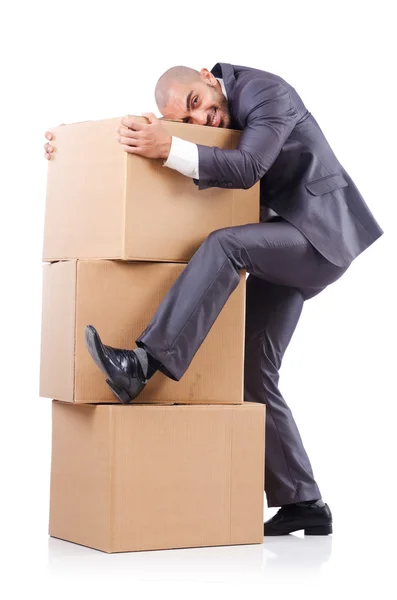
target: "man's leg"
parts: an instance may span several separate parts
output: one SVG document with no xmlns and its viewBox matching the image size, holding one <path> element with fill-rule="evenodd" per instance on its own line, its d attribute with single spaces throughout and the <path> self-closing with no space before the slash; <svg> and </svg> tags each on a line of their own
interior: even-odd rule
<svg viewBox="0 0 397 600">
<path fill-rule="evenodd" d="M 261 301 L 265 312 L 269 300 L 268 321 L 260 319 L 257 331 L 263 337 L 261 344 L 249 339 L 247 343 L 253 356 L 265 349 L 266 359 L 257 361 L 253 379 L 249 383 L 247 374 L 246 399 L 269 402 L 269 434 L 266 443 L 268 453 L 271 442 L 278 446 L 267 470 L 267 487 L 270 505 L 282 504 L 280 511 L 269 521 L 265 523 L 265 535 L 278 535 L 304 529 L 306 534 L 325 535 L 332 532 L 332 516 L 327 505 L 320 499 L 315 503 L 302 501 L 302 497 L 314 500 L 313 496 L 319 496 L 309 462 L 291 414 L 277 389 L 279 365 L 301 313 L 303 300 L 312 297 L 342 275 L 346 269 L 335 266 L 319 254 L 308 241 L 295 227 L 281 219 L 279 221 L 228 228 L 213 232 L 201 246 L 166 296 L 147 328 L 137 340 L 138 351 L 126 351 L 104 346 L 92 326 L 86 326 L 87 345 L 94 359 L 108 377 L 108 382 L 121 401 L 128 402 L 139 393 L 139 386 L 144 385 L 141 371 L 148 372 L 147 358 L 155 361 L 155 367 L 178 381 L 183 375 L 225 303 L 239 282 L 239 270 L 245 269 L 254 276 L 248 290 L 256 279 L 273 285 L 268 287 L 269 298 L 253 296 L 258 304 L 252 315 L 248 315 L 248 338 L 255 329 L 255 315 L 259 316 Z M 137 356 L 141 351 L 148 357 Z M 269 397 L 264 399 L 262 392 Z"/>
<path fill-rule="evenodd" d="M 304 291 L 306 298 L 316 294 L 327 285 L 339 278 L 346 269 L 335 266 L 320 255 L 298 229 L 279 217 L 278 221 L 225 228 L 211 233 L 195 254 L 163 300 L 149 325 L 136 341 L 139 348 L 135 350 L 119 349 L 104 345 L 93 324 L 85 327 L 85 340 L 86 346 L 98 368 L 105 374 L 108 385 L 121 402 L 128 403 L 139 395 L 148 380 L 157 369 L 177 381 L 182 377 L 225 303 L 240 281 L 239 271 L 245 269 L 252 275 L 274 284 L 295 287 Z"/>
<path fill-rule="evenodd" d="M 307 289 L 312 295 L 339 277 L 345 271 L 324 259 L 294 226 L 280 219 L 280 221 L 247 225 L 221 229 L 211 233 L 192 258 L 181 275 L 170 289 L 148 326 L 136 341 L 137 345 L 144 347 L 161 365 L 159 370 L 177 381 L 182 377 L 225 303 L 239 282 L 239 271 L 243 269 L 263 280 L 280 285 Z"/>
<path fill-rule="evenodd" d="M 302 294 L 297 288 L 276 285 L 249 275 L 247 282 L 246 333 L 245 350 L 244 401 L 266 403 L 266 440 L 265 489 L 269 508 L 293 503 L 318 499 L 322 496 L 313 476 L 312 469 L 292 414 L 278 388 L 279 374 L 283 356 L 292 336 L 300 317 L 304 301 Z"/>
</svg>

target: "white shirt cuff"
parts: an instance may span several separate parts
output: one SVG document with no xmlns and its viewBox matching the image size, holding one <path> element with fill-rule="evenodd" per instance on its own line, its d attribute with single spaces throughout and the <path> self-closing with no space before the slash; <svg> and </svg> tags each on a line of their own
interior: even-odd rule
<svg viewBox="0 0 397 600">
<path fill-rule="evenodd" d="M 167 159 L 162 165 L 176 170 L 188 177 L 199 179 L 199 157 L 197 145 L 193 143 L 174 136 L 172 136 L 171 150 Z"/>
</svg>

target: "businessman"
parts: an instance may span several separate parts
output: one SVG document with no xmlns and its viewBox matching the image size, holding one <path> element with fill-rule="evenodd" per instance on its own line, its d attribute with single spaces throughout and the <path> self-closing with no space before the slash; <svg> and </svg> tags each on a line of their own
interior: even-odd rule
<svg viewBox="0 0 397 600">
<path fill-rule="evenodd" d="M 174 67 L 165 72 L 157 82 L 155 96 L 159 110 L 165 118 L 214 127 L 229 127 L 242 131 L 238 149 L 227 150 L 195 144 L 168 135 L 161 120 L 148 112 L 144 125 L 129 117 L 122 119 L 116 135 L 123 149 L 128 153 L 164 160 L 164 167 L 178 170 L 202 190 L 212 187 L 247 189 L 260 180 L 261 222 L 216 230 L 207 237 L 164 299 L 152 320 L 136 341 L 137 349 L 117 349 L 104 344 L 93 325 L 86 325 L 85 342 L 91 355 L 115 395 L 125 404 L 134 399 L 157 370 L 178 381 L 183 375 L 229 296 L 238 284 L 240 269 L 248 271 L 247 293 L 244 400 L 265 403 L 267 408 L 265 485 L 268 507 L 281 507 L 276 515 L 264 524 L 264 535 L 283 535 L 303 529 L 306 535 L 326 535 L 332 533 L 332 513 L 323 500 L 293 416 L 279 390 L 279 371 L 283 356 L 300 317 L 304 301 L 312 298 L 344 274 L 353 260 L 383 233 L 353 181 L 337 159 L 315 119 L 293 87 L 280 77 L 265 71 L 218 62 L 211 71 Z M 50 158 L 54 147 L 48 142 L 44 145 L 46 158 Z"/>
</svg>

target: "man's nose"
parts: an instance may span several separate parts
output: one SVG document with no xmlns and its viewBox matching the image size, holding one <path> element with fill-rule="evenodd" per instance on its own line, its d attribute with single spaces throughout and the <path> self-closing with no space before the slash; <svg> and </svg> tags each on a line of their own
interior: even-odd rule
<svg viewBox="0 0 397 600">
<path fill-rule="evenodd" d="M 192 115 L 194 123 L 200 125 L 206 125 L 207 123 L 207 112 L 203 110 L 201 111 L 195 111 L 193 115 Z"/>
</svg>

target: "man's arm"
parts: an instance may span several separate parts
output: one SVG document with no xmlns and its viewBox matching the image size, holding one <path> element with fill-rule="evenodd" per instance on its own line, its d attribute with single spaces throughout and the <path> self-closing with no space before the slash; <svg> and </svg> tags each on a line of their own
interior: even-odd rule
<svg viewBox="0 0 397 600">
<path fill-rule="evenodd" d="M 298 120 L 297 112 L 291 100 L 289 92 L 282 84 L 267 83 L 260 78 L 249 81 L 240 93 L 238 104 L 241 108 L 239 117 L 244 126 L 238 148 L 233 150 L 223 150 L 198 144 L 199 164 L 199 190 L 211 187 L 225 187 L 241 189 L 251 188 L 267 171 L 273 163 Z"/>
<path fill-rule="evenodd" d="M 270 168 L 299 119 L 296 108 L 292 103 L 288 89 L 281 83 L 269 82 L 259 76 L 245 84 L 242 90 L 236 90 L 234 101 L 237 105 L 235 113 L 243 128 L 238 148 L 234 150 L 226 150 L 183 141 L 178 138 L 178 147 L 182 143 L 190 158 L 183 165 L 178 161 L 184 173 L 193 178 L 200 190 L 212 187 L 223 187 L 239 189 L 247 189 L 253 186 Z M 167 167 L 173 139 L 163 128 L 161 122 L 151 113 L 146 113 L 150 125 L 135 123 L 134 118 L 123 118 L 121 122 L 123 127 L 119 128 L 119 140 L 123 148 L 128 152 L 152 158 L 164 158 Z M 193 150 L 198 153 L 198 170 L 195 156 L 193 165 Z M 180 161 L 186 160 L 180 156 Z"/>
</svg>

